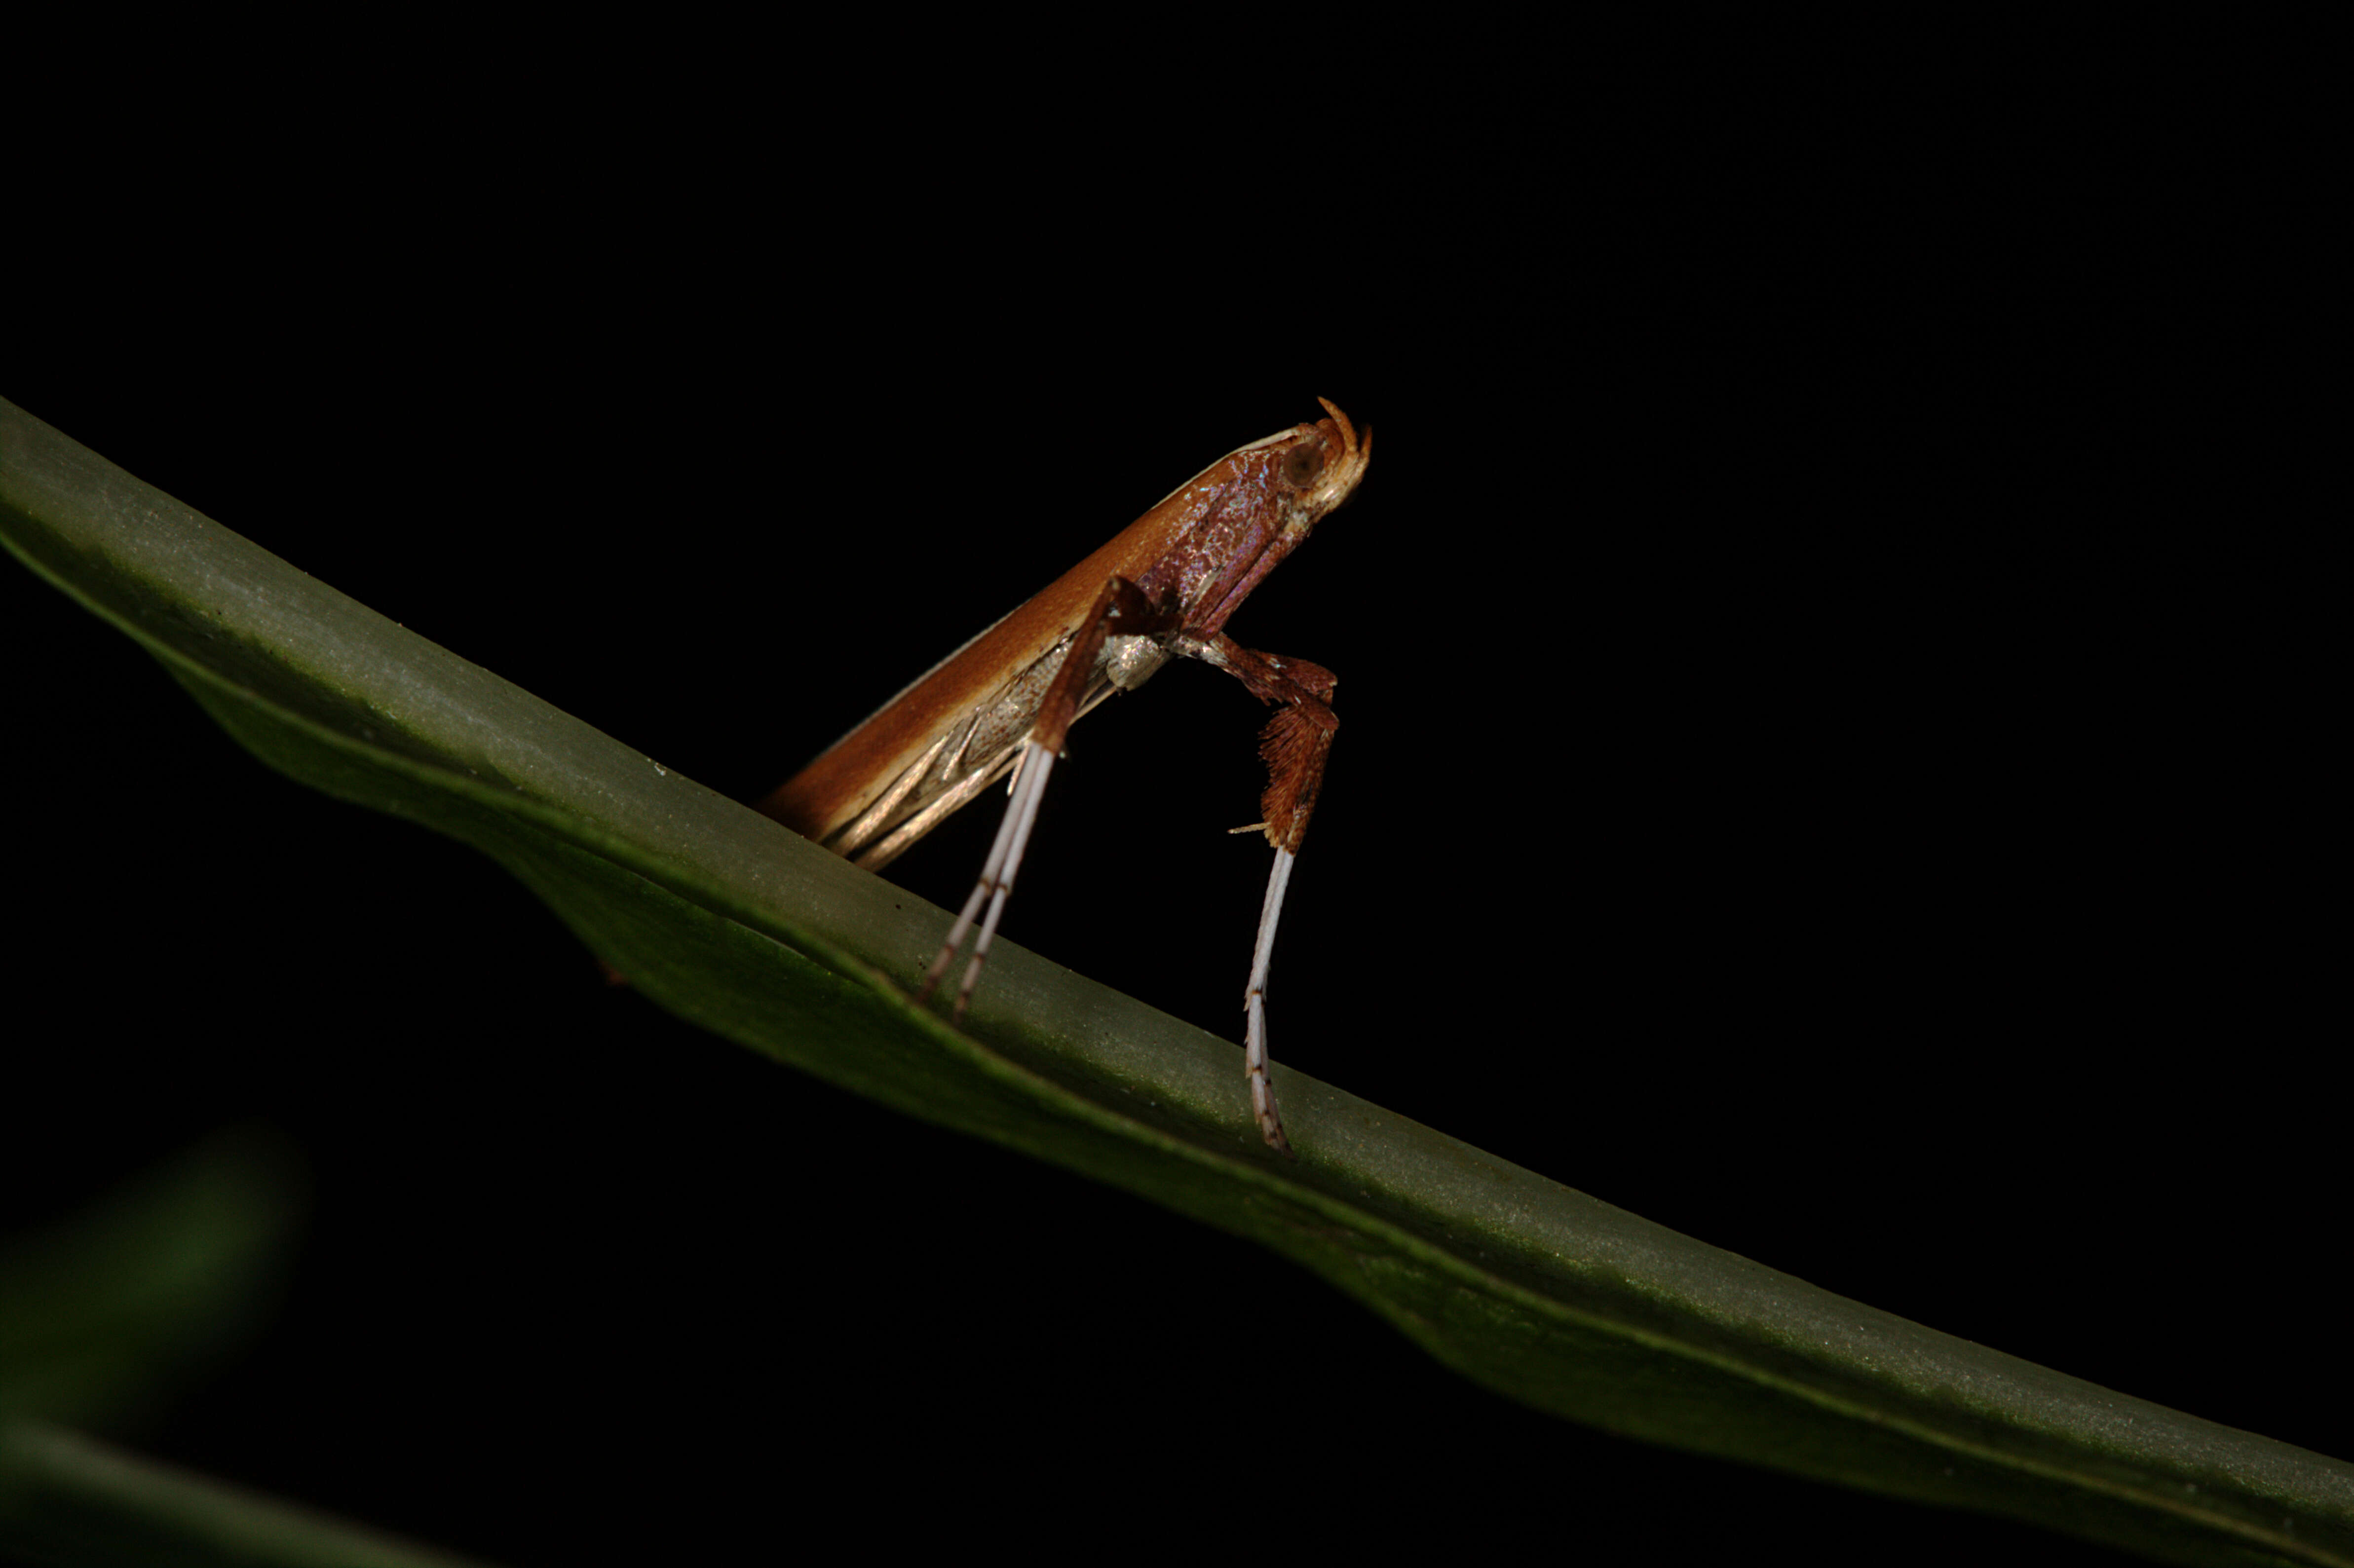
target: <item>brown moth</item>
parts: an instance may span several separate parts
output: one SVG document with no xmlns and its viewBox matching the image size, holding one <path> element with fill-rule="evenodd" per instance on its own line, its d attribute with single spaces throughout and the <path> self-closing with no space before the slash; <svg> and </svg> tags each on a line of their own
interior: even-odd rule
<svg viewBox="0 0 2354 1568">
<path fill-rule="evenodd" d="M 1010 771 L 1014 775 L 1006 813 L 980 879 L 922 983 L 927 997 L 946 971 L 984 903 L 988 905 L 952 1012 L 960 1020 L 978 980 L 1051 771 L 1070 725 L 1117 691 L 1134 690 L 1172 658 L 1193 658 L 1225 671 L 1278 710 L 1261 736 L 1259 751 L 1270 772 L 1257 824 L 1276 851 L 1245 999 L 1246 1080 L 1254 1114 L 1267 1144 L 1289 1153 L 1268 1075 L 1264 997 L 1284 892 L 1320 784 L 1337 721 L 1330 705 L 1336 677 L 1314 663 L 1247 651 L 1225 635 L 1222 627 L 1256 586 L 1363 480 L 1373 445 L 1330 400 L 1319 399 L 1329 417 L 1240 447 L 1203 470 L 1054 583 L 949 656 L 760 803 L 763 812 L 859 865 L 876 870 Z"/>
</svg>

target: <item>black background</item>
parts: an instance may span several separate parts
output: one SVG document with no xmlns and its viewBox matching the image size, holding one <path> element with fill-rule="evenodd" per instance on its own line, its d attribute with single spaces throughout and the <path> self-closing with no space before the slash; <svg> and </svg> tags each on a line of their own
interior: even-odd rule
<svg viewBox="0 0 2354 1568">
<path fill-rule="evenodd" d="M 2299 760 L 2247 699 L 2251 673 L 2288 640 L 2253 525 L 2203 503 L 2231 461 L 2168 397 L 2228 313 L 2194 223 L 2156 217 L 2176 153 L 2143 148 L 2066 187 L 2010 195 L 1968 143 L 1878 151 L 1869 119 L 1677 152 L 1659 116 L 1615 120 L 1605 156 L 1547 157 L 1542 119 L 1495 131 L 1495 161 L 1274 149 L 1266 164 L 1133 169 L 1100 207 L 1081 164 L 838 173 L 642 160 L 617 137 L 509 168 L 364 149 L 335 181 L 225 196 L 195 167 L 147 170 L 155 189 L 211 192 L 155 231 L 55 240 L 100 286 L 55 292 L 0 366 L 0 395 L 313 575 L 722 792 L 752 798 L 1214 455 L 1339 403 L 1378 436 L 1370 480 L 1233 623 L 1242 641 L 1336 670 L 1344 728 L 1288 909 L 1271 1007 L 1278 1060 L 1654 1220 L 1870 1304 L 2139 1397 L 2344 1457 L 2350 1375 L 2332 1276 L 2346 1190 L 2312 1064 L 2326 1050 Z M 2104 1560 L 2056 1537 L 1620 1443 L 1473 1389 L 1287 1263 L 1112 1192 L 843 1097 L 610 991 L 557 921 L 472 851 L 308 793 L 239 753 L 131 642 L 18 570 L 1 571 L 19 1000 L 0 1175 L 5 1219 L 38 1221 L 226 1122 L 276 1128 L 307 1164 L 313 1218 L 270 1332 L 136 1443 L 145 1451 L 512 1564 L 775 1548 L 852 1509 L 886 1542 L 1049 1541 L 1108 1512 L 1182 1552 L 1632 1541 L 1664 1555 L 1802 1542 L 1819 1561 Z M 1223 831 L 1256 815 L 1257 707 L 1233 682 L 1182 665 L 1081 726 L 1007 925 L 1009 937 L 1213 1031 L 1234 1031 L 1266 851 Z M 977 810 L 900 863 L 895 879 L 953 906 L 992 824 Z"/>
</svg>

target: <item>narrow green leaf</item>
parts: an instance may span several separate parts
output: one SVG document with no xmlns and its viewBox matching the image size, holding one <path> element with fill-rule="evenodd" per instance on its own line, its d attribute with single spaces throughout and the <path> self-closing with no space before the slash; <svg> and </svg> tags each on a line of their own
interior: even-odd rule
<svg viewBox="0 0 2354 1568">
<path fill-rule="evenodd" d="M 1460 1372 L 1540 1408 L 1629 1436 L 1922 1500 L 1999 1513 L 2182 1563 L 2354 1563 L 2354 1467 L 2130 1399 L 1861 1306 L 1654 1225 L 1293 1073 L 1279 1085 L 1300 1160 L 1286 1164 L 1260 1149 L 1241 1099 L 1236 1049 L 1004 944 L 965 1033 L 915 1007 L 887 977 L 915 973 L 938 940 L 943 916 L 332 591 L 13 408 L 0 408 L 0 528 L 27 564 L 149 647 L 230 733 L 273 767 L 342 798 L 419 821 L 480 847 L 514 871 L 588 943 L 663 1006 L 785 1062 L 921 1117 L 1030 1151 L 1275 1247 L 1317 1271 Z"/>
<path fill-rule="evenodd" d="M 163 1564 L 238 1565 L 241 1568 L 465 1568 L 472 1560 L 402 1542 L 358 1525 L 141 1458 L 78 1435 L 30 1422 L 0 1425 L 0 1542 L 39 1562 L 85 1568 L 157 1568 Z"/>
<path fill-rule="evenodd" d="M 274 1295 L 298 1207 L 292 1157 L 260 1131 L 222 1133 L 42 1235 L 12 1239 L 0 1255 L 0 1424 L 23 1418 L 94 1425 L 135 1421 L 256 1329 Z"/>
</svg>

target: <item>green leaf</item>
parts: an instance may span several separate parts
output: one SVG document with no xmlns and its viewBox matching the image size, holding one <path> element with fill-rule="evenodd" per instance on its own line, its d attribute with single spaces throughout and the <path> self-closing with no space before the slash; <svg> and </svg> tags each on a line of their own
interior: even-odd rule
<svg viewBox="0 0 2354 1568">
<path fill-rule="evenodd" d="M 2005 1514 L 2176 1562 L 2354 1563 L 2354 1467 L 2136 1401 L 1867 1308 L 1659 1227 L 1293 1073 L 1279 1085 L 1300 1160 L 1285 1163 L 1260 1148 L 1240 1093 L 1237 1049 L 1003 944 L 963 1033 L 914 1005 L 888 977 L 918 971 L 947 917 L 355 604 L 14 409 L 5 410 L 0 528 L 27 564 L 150 648 L 226 729 L 273 767 L 341 798 L 418 821 L 483 849 L 528 884 L 584 940 L 664 1007 L 782 1061 L 918 1116 L 1033 1152 L 1280 1250 L 1353 1295 L 1450 1366 L 1524 1403 L 1617 1433 L 1925 1501 Z"/>
<path fill-rule="evenodd" d="M 476 1561 L 408 1543 L 355 1524 L 148 1461 L 75 1434 L 30 1422 L 0 1425 L 0 1542 L 37 1561 L 83 1567 L 158 1568 L 161 1564 L 238 1565 L 241 1568 L 463 1568 Z"/>
<path fill-rule="evenodd" d="M 235 1563 L 317 1568 L 462 1568 L 460 1559 L 393 1541 L 370 1531 L 131 1456 L 50 1423 L 132 1425 L 151 1414 L 187 1380 L 219 1361 L 254 1331 L 274 1298 L 299 1211 L 301 1180 L 292 1155 L 265 1131 L 236 1128 L 217 1135 L 37 1236 L 15 1239 L 0 1255 L 0 1543 L 45 1562 L 78 1563 Z"/>
<path fill-rule="evenodd" d="M 13 1240 L 0 1256 L 0 1424 L 27 1419 L 117 1425 L 149 1413 L 181 1382 L 216 1361 L 252 1332 L 273 1298 L 298 1208 L 292 1157 L 260 1132 L 228 1132 L 210 1140 L 43 1235 Z"/>
</svg>

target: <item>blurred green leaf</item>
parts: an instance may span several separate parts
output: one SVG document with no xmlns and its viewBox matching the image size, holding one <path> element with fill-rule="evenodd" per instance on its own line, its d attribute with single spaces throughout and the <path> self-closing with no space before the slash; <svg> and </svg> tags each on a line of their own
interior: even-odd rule
<svg viewBox="0 0 2354 1568">
<path fill-rule="evenodd" d="M 418 821 L 483 849 L 524 880 L 590 946 L 664 1007 L 782 1061 L 918 1116 L 1026 1150 L 1270 1245 L 1329 1278 L 1455 1369 L 1537 1407 L 1631 1436 L 1935 1503 L 2009 1515 L 2179 1563 L 2354 1563 L 2354 1467 L 2111 1393 L 1857 1304 L 1625 1213 L 1297 1074 L 1278 1072 L 1299 1161 L 1268 1156 L 1248 1123 L 1235 1048 L 1002 943 L 964 1033 L 914 1005 L 887 977 L 918 972 L 947 917 L 355 604 L 15 409 L 0 404 L 0 530 L 28 566 L 148 647 L 228 730 L 271 766 L 341 798 Z"/>
<path fill-rule="evenodd" d="M 258 1130 L 222 1133 L 42 1234 L 9 1240 L 0 1251 L 0 1425 L 27 1417 L 101 1426 L 133 1422 L 249 1335 L 273 1301 L 298 1211 L 298 1179 L 292 1156 Z"/>
<path fill-rule="evenodd" d="M 43 1563 L 96 1568 L 463 1568 L 472 1561 L 395 1540 L 372 1530 L 138 1457 L 82 1436 L 37 1423 L 0 1424 L 0 1543 Z"/>
</svg>

